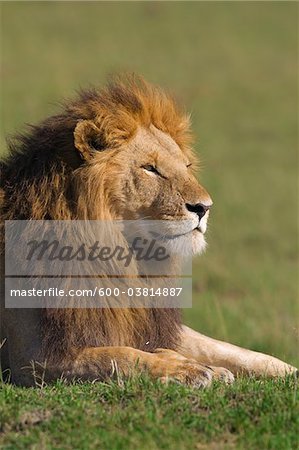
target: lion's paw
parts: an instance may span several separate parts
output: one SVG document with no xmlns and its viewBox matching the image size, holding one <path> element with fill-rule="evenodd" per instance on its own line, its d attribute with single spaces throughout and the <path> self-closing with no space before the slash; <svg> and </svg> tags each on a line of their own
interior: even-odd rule
<svg viewBox="0 0 299 450">
<path fill-rule="evenodd" d="M 228 369 L 221 367 L 215 367 L 207 366 L 212 370 L 213 374 L 213 379 L 216 380 L 223 382 L 226 384 L 231 384 L 234 382 L 235 378 L 232 372 L 231 373 Z"/>
<path fill-rule="evenodd" d="M 184 363 L 186 364 L 180 364 L 174 369 L 168 371 L 165 375 L 158 378 L 162 383 L 166 383 L 173 382 L 197 388 L 205 388 L 210 386 L 212 382 L 212 374 L 210 370 L 203 366 L 196 364 Z"/>
<path fill-rule="evenodd" d="M 161 348 L 155 350 L 155 360 L 154 371 L 158 378 L 163 383 L 174 382 L 199 388 L 209 387 L 214 380 L 220 381 L 230 385 L 234 380 L 234 375 L 227 369 L 220 367 L 212 367 L 201 364 L 194 359 L 187 358 L 175 351 L 167 349 L 159 349 Z"/>
</svg>

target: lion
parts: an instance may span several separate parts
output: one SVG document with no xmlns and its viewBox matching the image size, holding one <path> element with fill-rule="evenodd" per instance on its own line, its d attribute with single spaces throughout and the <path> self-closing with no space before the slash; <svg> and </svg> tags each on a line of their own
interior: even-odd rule
<svg viewBox="0 0 299 450">
<path fill-rule="evenodd" d="M 32 127 L 26 132 L 9 141 L 9 154 L 1 164 L 1 224 L 6 220 L 69 220 L 136 219 L 144 217 L 174 221 L 185 219 L 191 220 L 192 227 L 189 231 L 192 242 L 193 252 L 199 254 L 204 250 L 208 216 L 212 205 L 210 194 L 196 179 L 196 158 L 193 151 L 189 117 L 179 107 L 170 95 L 139 77 L 132 75 L 112 79 L 105 88 L 80 91 L 76 99 L 65 103 L 61 112 Z M 230 384 L 236 376 L 245 375 L 277 377 L 295 373 L 296 369 L 274 357 L 210 338 L 183 325 L 179 308 L 89 308 L 81 309 L 65 308 L 23 309 L 5 308 L 3 289 L 1 308 L 2 371 L 9 370 L 12 383 L 25 386 L 32 386 L 40 375 L 49 382 L 63 376 L 66 380 L 108 380 L 116 373 L 128 378 L 134 371 L 148 373 L 153 379 L 176 382 L 197 387 L 207 387 L 216 379 Z"/>
</svg>

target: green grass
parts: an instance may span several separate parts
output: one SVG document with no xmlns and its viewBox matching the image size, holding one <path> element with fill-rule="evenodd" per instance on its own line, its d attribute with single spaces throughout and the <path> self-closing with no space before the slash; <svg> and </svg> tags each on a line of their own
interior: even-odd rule
<svg viewBox="0 0 299 450">
<path fill-rule="evenodd" d="M 208 252 L 194 262 L 193 309 L 185 311 L 185 321 L 195 328 L 212 336 L 275 355 L 298 366 L 298 310 L 297 133 L 297 18 L 298 4 L 289 2 L 33 2 L 3 2 L 2 7 L 2 83 L 1 152 L 5 153 L 4 136 L 21 129 L 25 122 L 34 122 L 56 111 L 55 103 L 72 94 L 80 86 L 103 83 L 108 72 L 131 69 L 172 90 L 191 113 L 196 144 L 202 163 L 200 179 L 212 195 L 214 202 L 208 235 Z M 295 385 L 291 382 L 269 382 L 243 381 L 230 388 L 217 386 L 208 392 L 192 391 L 176 386 L 165 387 L 141 381 L 123 388 L 103 385 L 55 386 L 38 391 L 2 386 L 0 394 L 6 426 L 0 430 L 4 448 L 178 448 L 257 448 L 296 449 Z M 23 413 L 37 410 L 49 410 L 48 420 L 26 426 Z"/>
<path fill-rule="evenodd" d="M 274 382 L 240 380 L 237 384 L 227 387 L 217 384 L 207 391 L 192 390 L 178 385 L 162 385 L 150 381 L 145 377 L 119 385 L 115 383 L 105 384 L 79 384 L 67 387 L 60 381 L 53 386 L 42 389 L 22 389 L 6 385 L 2 394 L 0 436 L 0 448 L 13 450 L 27 448 L 46 449 L 51 448 L 67 450 L 78 449 L 99 449 L 120 450 L 129 448 L 144 449 L 203 449 L 207 448 L 220 449 L 296 449 L 299 424 L 299 409 L 295 402 L 298 394 L 293 380 Z"/>
</svg>

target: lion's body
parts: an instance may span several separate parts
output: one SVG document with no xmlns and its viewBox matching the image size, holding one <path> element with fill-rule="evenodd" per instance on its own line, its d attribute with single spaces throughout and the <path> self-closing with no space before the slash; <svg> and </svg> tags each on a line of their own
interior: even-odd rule
<svg viewBox="0 0 299 450">
<path fill-rule="evenodd" d="M 197 182 L 188 166 L 195 161 L 189 146 L 190 136 L 188 120 L 164 93 L 142 82 L 131 79 L 125 83 L 119 82 L 110 86 L 108 90 L 83 92 L 76 101 L 66 105 L 63 112 L 46 120 L 10 144 L 10 154 L 2 164 L 1 183 L 1 224 L 6 220 L 88 220 L 133 219 L 148 215 L 156 219 L 171 220 L 188 217 L 197 223 L 190 232 L 197 252 L 203 249 L 206 223 L 201 222 L 202 232 L 198 232 L 198 218 L 194 213 L 186 210 L 186 205 L 209 205 L 209 194 Z M 21 368 L 29 366 L 31 361 L 46 362 L 49 380 L 61 375 L 86 379 L 107 378 L 111 372 L 111 361 L 115 361 L 124 374 L 129 373 L 137 360 L 156 377 L 170 376 L 185 382 L 204 384 L 203 379 L 209 379 L 209 370 L 196 363 L 194 353 L 184 339 L 185 332 L 181 325 L 180 311 L 172 309 L 5 309 L 2 291 L 1 316 L 1 339 L 5 341 L 2 353 L 2 369 L 10 367 L 13 381 L 27 385 L 32 383 L 32 373 Z M 199 355 L 205 364 L 214 362 L 204 355 L 210 353 L 201 348 Z M 162 174 L 153 173 L 152 167 L 158 167 Z M 180 350 L 188 359 L 170 350 Z M 152 353 L 159 348 L 166 349 L 161 353 Z"/>
</svg>

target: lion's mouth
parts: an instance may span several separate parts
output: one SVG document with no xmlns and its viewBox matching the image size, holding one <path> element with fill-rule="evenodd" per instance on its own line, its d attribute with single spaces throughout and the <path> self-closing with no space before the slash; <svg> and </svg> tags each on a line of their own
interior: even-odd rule
<svg viewBox="0 0 299 450">
<path fill-rule="evenodd" d="M 157 232 L 151 231 L 150 232 L 150 233 L 154 239 L 161 240 L 173 240 L 178 239 L 189 234 L 194 232 L 194 231 L 199 233 L 203 235 L 204 233 L 199 226 L 196 227 L 183 233 L 171 234 L 172 235 L 166 234 L 162 234 Z"/>
<path fill-rule="evenodd" d="M 184 233 L 178 234 L 171 234 L 173 235 L 166 234 L 162 234 L 155 232 L 151 231 L 150 233 L 152 236 L 154 238 L 158 240 L 173 240 L 179 238 L 183 236 L 185 236 L 191 232 L 189 231 Z"/>
</svg>

